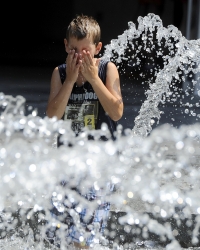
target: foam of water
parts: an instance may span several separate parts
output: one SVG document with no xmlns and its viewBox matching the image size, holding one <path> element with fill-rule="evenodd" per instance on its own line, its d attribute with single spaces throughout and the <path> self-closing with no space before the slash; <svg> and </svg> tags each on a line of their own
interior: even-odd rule
<svg viewBox="0 0 200 250">
<path fill-rule="evenodd" d="M 179 224 L 184 217 L 189 221 L 193 213 L 197 215 L 192 237 L 192 244 L 198 243 L 198 232 L 200 224 L 200 212 L 199 189 L 200 175 L 198 170 L 200 150 L 199 146 L 200 130 L 199 124 L 174 128 L 166 124 L 152 130 L 152 118 L 160 119 L 159 103 L 165 103 L 170 96 L 170 85 L 174 80 L 179 78 L 182 72 L 186 76 L 191 72 L 198 75 L 200 56 L 200 40 L 188 41 L 183 37 L 178 29 L 172 25 L 164 28 L 159 17 L 150 13 L 147 17 L 138 17 L 138 28 L 130 21 L 129 27 L 123 34 L 106 46 L 104 57 L 115 60 L 119 64 L 137 57 L 142 49 L 139 44 L 136 49 L 136 39 L 142 37 L 143 49 L 147 54 L 156 49 L 157 57 L 162 56 L 164 63 L 163 69 L 158 69 L 155 75 L 155 81 L 150 84 L 149 89 L 146 93 L 147 97 L 140 110 L 132 130 L 125 130 L 125 136 L 122 132 L 123 128 L 119 125 L 116 134 L 118 140 L 98 141 L 100 135 L 110 135 L 107 128 L 104 124 L 101 129 L 92 132 L 96 140 L 87 140 L 89 131 L 85 130 L 79 137 L 75 137 L 69 122 L 46 117 L 42 119 L 34 111 L 28 115 L 24 115 L 24 106 L 25 100 L 22 96 L 12 97 L 0 93 L 1 116 L 0 121 L 0 187 L 1 193 L 0 202 L 1 218 L 0 231 L 2 239 L 0 243 L 1 249 L 55 249 L 54 245 L 48 246 L 44 245 L 45 233 L 49 226 L 59 228 L 59 240 L 61 240 L 61 249 L 69 248 L 64 239 L 66 225 L 50 215 L 51 198 L 61 212 L 66 210 L 73 215 L 75 224 L 80 228 L 79 219 L 75 211 L 70 209 L 70 202 L 78 201 L 77 212 L 86 206 L 92 213 L 101 201 L 88 202 L 70 188 L 79 185 L 86 193 L 92 185 L 97 191 L 102 190 L 106 192 L 107 183 L 114 184 L 117 190 L 107 196 L 107 200 L 111 202 L 113 210 L 125 212 L 125 215 L 119 218 L 119 223 L 131 226 L 138 225 L 141 229 L 138 233 L 148 240 L 149 232 L 159 235 L 161 239 L 170 241 L 166 249 L 181 249 L 174 232 L 169 223 L 160 224 L 159 219 L 164 220 L 173 217 Z M 108 249 L 103 238 L 96 232 L 96 240 L 100 239 L 101 245 L 96 245 L 93 249 Z M 64 145 L 57 149 L 55 145 L 55 136 L 60 135 Z M 37 213 L 38 231 L 34 231 L 30 221 L 36 220 L 35 213 Z M 124 249 L 116 242 L 111 249 Z M 64 180 L 68 183 L 64 188 L 58 184 Z M 115 234 L 114 225 L 111 231 L 106 233 Z M 139 210 L 134 206 L 141 201 Z M 68 210 L 62 203 L 68 202 Z M 12 215 L 19 211 L 18 217 Z M 133 241 L 132 247 L 138 248 Z M 74 147 L 68 147 L 69 141 Z M 129 53 L 126 58 L 127 48 L 129 48 Z M 154 214 L 153 219 L 147 214 Z M 181 210 L 181 214 L 177 212 L 177 208 Z M 64 200 L 67 194 L 68 201 Z M 133 55 L 135 48 L 137 53 Z M 18 220 L 20 216 L 21 225 Z"/>
</svg>

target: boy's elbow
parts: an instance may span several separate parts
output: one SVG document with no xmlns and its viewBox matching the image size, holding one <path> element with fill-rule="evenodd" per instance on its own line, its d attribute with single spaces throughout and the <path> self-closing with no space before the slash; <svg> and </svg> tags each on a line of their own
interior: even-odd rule
<svg viewBox="0 0 200 250">
<path fill-rule="evenodd" d="M 115 113 L 113 118 L 112 119 L 117 122 L 118 121 L 122 118 L 124 107 L 123 102 L 124 101 L 120 100 L 118 102 L 118 108 L 116 113 Z"/>
<path fill-rule="evenodd" d="M 121 119 L 123 115 L 124 107 L 123 103 L 121 103 L 118 111 L 118 116 L 116 120 L 117 121 Z"/>
<path fill-rule="evenodd" d="M 110 117 L 113 121 L 117 122 L 118 121 L 122 118 L 123 114 L 123 107 L 121 107 L 116 114 L 114 114 L 111 116 Z"/>
<path fill-rule="evenodd" d="M 46 109 L 46 115 L 48 118 L 52 118 L 52 116 L 49 111 L 50 110 Z"/>
<path fill-rule="evenodd" d="M 49 118 L 52 118 L 53 116 L 52 117 L 49 113 L 48 115 L 48 112 L 46 112 L 46 116 Z"/>
<path fill-rule="evenodd" d="M 115 116 L 111 119 L 116 122 L 120 120 L 122 118 L 122 114 L 120 114 Z"/>
<path fill-rule="evenodd" d="M 52 111 L 47 109 L 46 112 L 46 116 L 49 118 L 57 117 L 55 118 L 59 119 L 59 118 L 54 112 L 50 112 Z"/>
<path fill-rule="evenodd" d="M 112 120 L 116 122 L 117 122 L 122 118 L 113 118 Z"/>
</svg>

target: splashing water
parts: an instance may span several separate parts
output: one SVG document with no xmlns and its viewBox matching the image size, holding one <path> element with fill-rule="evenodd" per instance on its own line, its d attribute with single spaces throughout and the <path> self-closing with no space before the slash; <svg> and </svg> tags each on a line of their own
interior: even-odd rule
<svg viewBox="0 0 200 250">
<path fill-rule="evenodd" d="M 87 234 L 81 226 L 77 213 L 86 207 L 92 213 L 102 201 L 101 194 L 97 200 L 89 202 L 72 189 L 78 185 L 84 195 L 92 185 L 97 192 L 101 190 L 112 205 L 112 210 L 119 213 L 119 222 L 125 232 L 132 238 L 128 245 L 119 246 L 123 241 L 117 231 L 117 223 L 112 222 L 109 229 L 105 229 L 105 238 L 100 235 L 97 228 L 93 228 L 96 244 L 93 249 L 114 249 L 141 248 L 143 244 L 137 244 L 138 239 L 144 239 L 148 242 L 151 234 L 157 235 L 161 242 L 165 242 L 166 249 L 181 249 L 176 237 L 179 233 L 178 227 L 174 228 L 169 222 L 172 218 L 179 226 L 184 222 L 190 231 L 193 246 L 198 243 L 198 233 L 200 225 L 200 212 L 199 189 L 200 175 L 198 170 L 199 166 L 200 149 L 199 145 L 200 131 L 199 124 L 187 126 L 182 126 L 178 129 L 166 124 L 152 130 L 151 118 L 155 118 L 159 121 L 161 112 L 158 107 L 160 103 L 174 100 L 177 96 L 171 98 L 171 86 L 173 82 L 180 79 L 185 80 L 190 73 L 198 75 L 200 68 L 200 40 L 194 41 L 188 41 L 183 37 L 178 29 L 172 25 L 164 28 L 159 17 L 153 14 L 148 14 L 145 18 L 138 17 L 138 28 L 130 21 L 129 28 L 123 34 L 106 46 L 104 57 L 113 60 L 119 65 L 136 60 L 139 66 L 141 61 L 136 57 L 143 50 L 153 62 L 152 52 L 163 59 L 163 67 L 156 69 L 154 77 L 155 81 L 151 83 L 146 93 L 147 97 L 140 110 L 132 130 L 125 130 L 125 136 L 122 132 L 122 126 L 118 126 L 116 134 L 117 140 L 99 141 L 100 136 L 105 135 L 109 137 L 108 129 L 104 124 L 100 130 L 92 131 L 95 140 L 87 140 L 89 131 L 86 130 L 77 137 L 73 133 L 70 122 L 47 117 L 43 119 L 34 113 L 24 116 L 24 109 L 25 100 L 22 96 L 12 97 L 0 93 L 0 105 L 1 109 L 0 124 L 0 188 L 1 192 L 0 201 L 1 220 L 0 227 L 0 249 L 57 249 L 58 244 L 61 249 L 69 249 L 69 245 L 65 238 L 68 228 L 64 222 L 51 215 L 52 201 L 60 213 L 67 212 L 72 216 L 76 225 L 83 232 L 83 241 Z M 50 228 L 57 232 L 54 239 L 54 245 L 49 244 L 45 231 Z M 64 145 L 56 149 L 55 139 L 59 134 Z M 115 186 L 115 191 L 110 193 L 107 189 L 108 183 Z M 196 215 L 194 225 L 192 223 L 192 215 Z M 66 186 L 59 185 L 65 180 Z M 192 83 L 194 87 L 198 80 Z M 74 146 L 69 147 L 69 143 Z"/>
<path fill-rule="evenodd" d="M 104 57 L 107 59 L 112 59 L 118 63 L 123 63 L 123 61 L 137 59 L 137 65 L 141 57 L 139 54 L 143 53 L 143 57 L 147 57 L 149 55 L 149 60 L 154 61 L 156 57 L 162 57 L 164 67 L 157 72 L 155 82 L 150 84 L 149 89 L 146 93 L 147 97 L 146 101 L 142 105 L 139 114 L 135 119 L 135 125 L 133 129 L 133 135 L 147 136 L 151 130 L 151 119 L 154 118 L 160 119 L 160 112 L 157 106 L 162 102 L 163 104 L 168 96 L 168 99 L 171 93 L 170 88 L 170 84 L 182 77 L 182 80 L 186 80 L 183 75 L 198 74 L 200 70 L 199 61 L 200 63 L 200 40 L 193 41 L 189 41 L 183 37 L 180 31 L 172 25 L 169 25 L 168 28 L 163 28 L 161 19 L 156 15 L 150 14 L 147 16 L 138 18 L 138 30 L 133 22 L 129 22 L 129 29 L 124 32 L 119 38 L 111 41 L 111 44 L 107 45 Z M 137 41 L 137 39 L 141 36 L 142 43 Z M 193 85 L 197 84 L 197 81 L 192 81 Z M 156 53 L 153 59 L 152 53 Z M 126 53 L 128 57 L 124 57 Z"/>
</svg>

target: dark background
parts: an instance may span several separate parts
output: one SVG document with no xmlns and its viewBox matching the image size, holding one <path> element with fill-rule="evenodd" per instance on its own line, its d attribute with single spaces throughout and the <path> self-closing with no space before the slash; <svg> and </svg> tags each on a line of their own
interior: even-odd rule
<svg viewBox="0 0 200 250">
<path fill-rule="evenodd" d="M 7 1 L 1 4 L 1 13 L 0 18 L 1 30 L 0 49 L 1 47 L 0 64 L 0 91 L 7 95 L 23 95 L 27 102 L 26 106 L 38 110 L 38 115 L 44 118 L 49 92 L 51 74 L 54 68 L 65 61 L 66 55 L 64 48 L 63 40 L 65 36 L 66 29 L 71 19 L 77 14 L 91 15 L 95 17 L 101 26 L 102 32 L 102 39 L 103 45 L 109 44 L 111 39 L 115 39 L 127 29 L 129 20 L 137 23 L 138 16 L 144 16 L 149 13 L 153 13 L 159 15 L 163 22 L 164 28 L 173 23 L 186 37 L 186 28 L 188 0 L 113 0 L 103 1 L 86 0 L 62 1 L 64 0 L 52 1 L 42 0 L 40 1 L 15 1 L 11 2 Z M 145 98 L 144 91 L 148 86 L 141 85 L 140 81 L 133 77 L 132 79 L 121 76 L 122 93 L 125 105 L 124 115 L 121 122 L 124 127 L 132 128 L 134 124 L 134 120 Z M 182 116 L 183 110 L 177 115 L 173 106 L 166 107 L 164 114 L 160 120 L 160 124 L 169 122 L 176 126 L 184 123 L 189 124 L 198 121 L 197 117 L 187 116 Z M 190 39 L 197 39 L 197 9 L 198 1 L 193 1 L 191 28 L 190 31 Z"/>
<path fill-rule="evenodd" d="M 41 1 L 30 1 L 26 2 L 20 1 L 12 1 L 14 2 L 5 1 L 1 7 L 1 52 L 0 65 L 10 65 L 51 66 L 56 65 L 65 59 L 66 55 L 64 50 L 63 41 L 66 29 L 71 19 L 77 14 L 84 14 L 94 16 L 100 24 L 102 31 L 102 41 L 104 45 L 108 44 L 111 40 L 117 38 L 118 35 L 122 34 L 124 30 L 128 28 L 128 21 L 132 21 L 136 24 L 138 16 L 144 16 L 150 13 L 158 14 L 161 18 L 163 22 L 163 26 L 167 27 L 167 25 L 173 24 L 180 29 L 185 37 L 186 28 L 187 0 L 116 0 L 103 1 L 99 2 L 92 0 L 77 0 L 71 1 L 67 0 L 51 1 L 43 0 Z M 193 0 L 193 14 L 191 30 L 191 39 L 196 39 L 196 18 L 195 11 L 197 11 L 196 5 L 197 1 Z"/>
</svg>

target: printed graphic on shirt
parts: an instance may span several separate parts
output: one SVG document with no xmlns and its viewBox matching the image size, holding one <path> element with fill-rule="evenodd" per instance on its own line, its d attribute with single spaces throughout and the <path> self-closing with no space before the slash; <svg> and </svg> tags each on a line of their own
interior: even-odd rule
<svg viewBox="0 0 200 250">
<path fill-rule="evenodd" d="M 87 101 L 93 100 L 97 100 L 97 96 L 96 93 L 92 92 L 85 92 L 87 93 L 83 92 L 85 93 L 71 93 L 70 98 L 69 100 L 73 102 L 79 102 L 83 103 L 84 100 L 89 100 Z"/>
<path fill-rule="evenodd" d="M 64 116 L 64 120 L 72 120 L 72 130 L 78 133 L 85 127 L 88 127 L 89 130 L 95 129 L 95 125 L 97 120 L 98 114 L 98 101 L 87 101 L 83 103 L 81 103 L 78 101 L 75 103 L 69 103 L 66 108 Z"/>
</svg>

